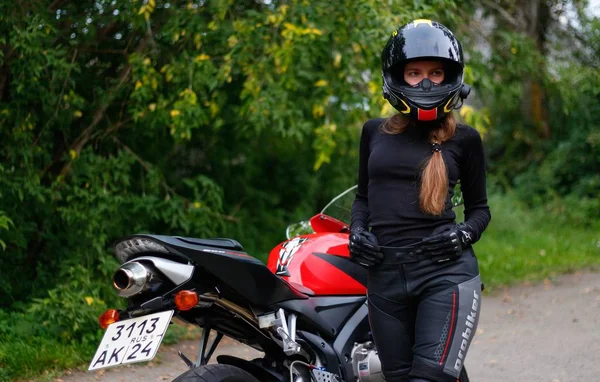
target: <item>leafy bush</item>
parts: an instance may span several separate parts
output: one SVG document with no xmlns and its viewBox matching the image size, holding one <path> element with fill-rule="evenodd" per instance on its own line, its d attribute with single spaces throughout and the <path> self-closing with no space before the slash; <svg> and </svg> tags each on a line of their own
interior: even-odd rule
<svg viewBox="0 0 600 382">
<path fill-rule="evenodd" d="M 27 314 L 38 319 L 38 325 L 45 327 L 44 331 L 52 337 L 60 339 L 64 343 L 78 342 L 85 345 L 98 343 L 101 337 L 102 331 L 98 329 L 98 318 L 109 306 L 104 300 L 105 296 L 110 298 L 110 307 L 124 308 L 122 299 L 117 300 L 115 293 L 103 285 L 110 287 L 110 276 L 106 275 L 98 276 L 81 266 L 72 266 L 61 275 L 65 282 L 48 291 L 45 298 L 34 298 L 32 302 L 27 309 Z M 103 284 L 92 282 L 97 279 L 103 279 L 107 281 Z M 120 306 L 116 306 L 118 302 Z"/>
</svg>

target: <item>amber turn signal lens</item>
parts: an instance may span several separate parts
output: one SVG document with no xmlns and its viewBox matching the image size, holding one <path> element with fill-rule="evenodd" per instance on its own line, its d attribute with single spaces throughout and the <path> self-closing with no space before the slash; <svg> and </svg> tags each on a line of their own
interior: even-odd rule
<svg viewBox="0 0 600 382">
<path fill-rule="evenodd" d="M 196 306 L 199 300 L 197 292 L 187 290 L 183 290 L 176 293 L 175 298 L 175 304 L 178 310 L 183 311 L 189 310 Z"/>
<path fill-rule="evenodd" d="M 99 323 L 101 328 L 103 329 L 107 329 L 109 325 L 118 321 L 119 321 L 119 315 L 117 310 L 113 309 L 110 309 L 105 312 L 99 317 Z"/>
</svg>

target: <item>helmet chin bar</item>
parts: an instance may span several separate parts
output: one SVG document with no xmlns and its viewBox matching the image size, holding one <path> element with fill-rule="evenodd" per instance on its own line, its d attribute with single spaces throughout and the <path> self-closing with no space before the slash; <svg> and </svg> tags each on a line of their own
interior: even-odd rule
<svg viewBox="0 0 600 382">
<path fill-rule="evenodd" d="M 467 98 L 471 91 L 471 87 L 464 83 L 460 85 L 460 91 L 456 88 L 452 89 L 442 90 L 442 87 L 448 87 L 448 85 L 435 85 L 432 81 L 427 78 L 423 80 L 418 84 L 413 87 L 407 87 L 406 91 L 396 91 L 390 88 L 384 76 L 382 89 L 383 97 L 396 109 L 408 117 L 421 121 L 433 121 L 445 115 L 453 109 L 458 109 L 463 106 L 463 101 Z M 437 93 L 441 91 L 455 94 L 449 99 L 445 105 L 438 105 L 432 108 L 425 108 L 415 105 L 407 96 L 434 92 Z"/>
</svg>

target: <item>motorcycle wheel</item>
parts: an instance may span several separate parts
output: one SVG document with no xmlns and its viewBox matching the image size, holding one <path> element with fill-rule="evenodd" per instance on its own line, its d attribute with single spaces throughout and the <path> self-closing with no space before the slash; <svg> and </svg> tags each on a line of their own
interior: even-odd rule
<svg viewBox="0 0 600 382">
<path fill-rule="evenodd" d="M 467 374 L 466 368 L 464 367 L 463 367 L 461 372 L 459 376 L 459 382 L 469 382 L 469 378 Z"/>
<path fill-rule="evenodd" d="M 235 366 L 223 364 L 211 364 L 209 365 L 201 366 L 189 370 L 176 378 L 173 382 L 260 382 L 259 380 L 247 372 Z"/>
</svg>

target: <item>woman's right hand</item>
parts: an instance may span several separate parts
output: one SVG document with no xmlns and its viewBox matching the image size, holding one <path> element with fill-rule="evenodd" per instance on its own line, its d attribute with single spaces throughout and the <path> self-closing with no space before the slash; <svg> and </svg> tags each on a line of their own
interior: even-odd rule
<svg viewBox="0 0 600 382">
<path fill-rule="evenodd" d="M 349 236 L 349 250 L 351 259 L 361 265 L 367 268 L 371 268 L 379 265 L 382 261 L 384 256 L 380 249 L 376 236 L 363 227 L 359 227 L 353 230 L 352 230 Z"/>
</svg>

